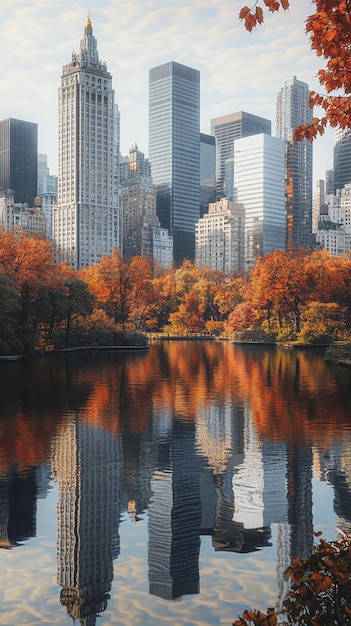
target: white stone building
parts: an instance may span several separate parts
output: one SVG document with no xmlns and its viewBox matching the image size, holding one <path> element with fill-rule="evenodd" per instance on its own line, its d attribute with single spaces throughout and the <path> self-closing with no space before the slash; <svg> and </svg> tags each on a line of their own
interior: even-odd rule
<svg viewBox="0 0 351 626">
<path fill-rule="evenodd" d="M 73 53 L 71 62 L 63 67 L 59 97 L 59 144 L 58 167 L 58 204 L 53 208 L 52 225 L 53 239 L 62 259 L 67 261 L 72 267 L 79 269 L 99 261 L 101 257 L 112 252 L 119 245 L 118 172 L 119 136 L 119 124 L 118 113 L 115 105 L 111 74 L 107 70 L 106 64 L 100 60 L 90 18 L 87 18 L 79 54 Z"/>
<path fill-rule="evenodd" d="M 209 211 L 197 223 L 195 227 L 195 262 L 201 267 L 208 267 L 213 270 L 218 271 L 222 271 L 228 274 L 244 269 L 244 252 L 245 212 L 242 204 L 229 201 L 228 198 L 223 198 L 216 202 L 209 204 Z"/>
<path fill-rule="evenodd" d="M 30 207 L 25 203 L 14 203 L 14 190 L 7 190 L 0 196 L 0 226 L 3 230 L 8 231 L 12 230 L 22 232 L 29 236 L 46 239 L 47 220 L 42 208 L 42 203 L 40 198 L 36 198 L 34 202 L 34 207 Z"/>
</svg>

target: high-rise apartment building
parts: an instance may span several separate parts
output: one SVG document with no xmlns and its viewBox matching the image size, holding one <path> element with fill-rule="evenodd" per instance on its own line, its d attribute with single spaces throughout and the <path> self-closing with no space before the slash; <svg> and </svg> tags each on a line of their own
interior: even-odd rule
<svg viewBox="0 0 351 626">
<path fill-rule="evenodd" d="M 15 203 L 26 203 L 30 206 L 33 206 L 35 197 L 37 196 L 38 160 L 38 127 L 36 123 L 10 118 L 0 121 L 0 190 L 5 191 L 12 189 L 14 192 L 14 199 Z"/>
<path fill-rule="evenodd" d="M 152 256 L 152 238 L 144 237 L 151 232 L 145 226 L 148 221 L 154 224 L 159 224 L 156 214 L 156 193 L 151 174 L 151 163 L 138 148 L 136 144 L 129 151 L 129 161 L 128 168 L 123 168 L 124 176 L 120 175 L 121 189 L 121 207 L 123 239 L 123 255 L 130 257 L 133 256 Z"/>
<path fill-rule="evenodd" d="M 231 201 L 227 198 L 221 198 L 220 200 L 209 204 L 208 212 L 202 216 L 196 225 L 195 236 L 195 263 L 201 267 L 208 267 L 215 271 L 221 271 L 228 275 L 244 269 L 245 251 L 245 211 L 243 205 Z"/>
<path fill-rule="evenodd" d="M 278 137 L 286 142 L 286 187 L 287 209 L 287 246 L 289 250 L 301 247 L 312 247 L 312 156 L 313 152 L 312 145 L 306 138 L 301 141 L 294 141 L 294 132 L 297 127 L 311 122 L 313 113 L 309 105 L 309 88 L 307 84 L 299 80 L 295 76 L 291 79 L 286 80 L 277 97 L 277 124 L 276 133 Z"/>
<path fill-rule="evenodd" d="M 233 158 L 234 152 L 234 140 L 243 137 L 264 133 L 270 135 L 271 133 L 271 121 L 246 112 L 241 111 L 215 118 L 211 120 L 211 134 L 215 137 L 216 145 L 216 196 L 219 198 L 227 194 L 225 192 L 226 161 Z"/>
<path fill-rule="evenodd" d="M 120 164 L 121 204 L 121 215 L 123 238 L 123 255 L 128 257 L 139 256 L 146 258 L 152 258 L 160 263 L 162 267 L 167 268 L 173 263 L 173 241 L 169 234 L 167 229 L 162 229 L 156 213 L 156 193 L 151 174 L 151 163 L 135 144 L 129 151 L 129 161 Z"/>
<path fill-rule="evenodd" d="M 172 61 L 149 70 L 149 156 L 151 163 L 153 180 L 156 186 L 156 201 L 157 213 L 162 227 L 168 229 L 174 243 L 174 261 L 179 266 L 185 258 L 193 259 L 195 246 L 194 241 L 195 224 L 199 218 L 200 204 L 200 75 L 199 71 Z"/>
<path fill-rule="evenodd" d="M 119 123 L 118 111 L 114 99 L 111 74 L 107 70 L 106 64 L 100 60 L 90 18 L 87 17 L 79 53 L 73 53 L 71 62 L 63 67 L 59 97 L 59 144 L 58 167 L 58 196 L 57 205 L 53 210 L 53 238 L 62 258 L 76 269 L 98 262 L 103 255 L 110 254 L 119 243 L 118 183 Z"/>
<path fill-rule="evenodd" d="M 259 255 L 264 255 L 275 250 L 286 250 L 286 220 L 284 172 L 285 168 L 285 142 L 269 135 L 261 134 L 235 140 L 234 161 L 235 199 L 245 207 L 245 233 L 246 265 L 248 269 L 254 265 Z"/>
</svg>

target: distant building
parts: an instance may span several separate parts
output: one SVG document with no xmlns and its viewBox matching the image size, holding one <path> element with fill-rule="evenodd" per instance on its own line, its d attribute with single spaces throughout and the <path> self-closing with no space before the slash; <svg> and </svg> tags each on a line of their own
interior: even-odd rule
<svg viewBox="0 0 351 626">
<path fill-rule="evenodd" d="M 325 195 L 329 195 L 334 193 L 334 173 L 332 169 L 330 169 L 325 171 Z"/>
<path fill-rule="evenodd" d="M 304 247 L 310 248 L 312 244 L 312 157 L 313 153 L 312 144 L 306 139 L 299 141 L 294 141 L 294 130 L 301 125 L 311 123 L 313 114 L 309 104 L 309 88 L 307 84 L 299 80 L 295 76 L 291 79 L 286 80 L 277 97 L 277 119 L 276 136 L 286 142 L 286 188 L 287 210 L 287 246 L 288 250 Z"/>
<path fill-rule="evenodd" d="M 215 118 L 211 120 L 211 134 L 215 137 L 216 145 L 216 197 L 219 198 L 225 195 L 225 166 L 227 160 L 233 158 L 234 154 L 234 140 L 240 138 L 262 133 L 271 135 L 271 121 L 246 112 L 241 111 Z"/>
<path fill-rule="evenodd" d="M 156 211 L 162 227 L 168 230 L 174 241 L 174 262 L 179 266 L 185 258 L 194 259 L 195 244 L 194 239 L 195 223 L 199 220 L 200 209 L 200 71 L 172 61 L 151 69 L 149 73 L 149 156 L 151 163 L 153 180 L 156 187 Z"/>
<path fill-rule="evenodd" d="M 234 149 L 234 163 L 235 199 L 245 207 L 245 250 L 247 268 L 253 267 L 259 255 L 264 255 L 275 250 L 286 250 L 286 218 L 285 195 L 285 143 L 281 139 L 263 134 L 236 139 Z"/>
<path fill-rule="evenodd" d="M 129 151 L 129 164 L 122 163 L 120 171 L 121 189 L 121 206 L 123 241 L 123 255 L 128 257 L 137 256 L 156 258 L 168 268 L 173 259 L 169 259 L 169 253 L 173 251 L 173 245 L 169 246 L 168 233 L 167 229 L 162 229 L 156 213 L 156 193 L 151 174 L 151 163 L 138 148 L 136 144 Z M 161 254 L 167 246 L 167 253 Z M 165 231 L 161 237 L 160 230 Z"/>
<path fill-rule="evenodd" d="M 335 133 L 334 156 L 334 164 L 333 168 L 334 176 L 334 191 L 341 189 L 346 185 L 351 182 L 351 130 L 340 132 L 340 128 L 338 133 Z"/>
<path fill-rule="evenodd" d="M 215 202 L 215 138 L 211 135 L 200 133 L 200 217 L 207 213 L 209 204 Z"/>
<path fill-rule="evenodd" d="M 14 191 L 9 189 L 0 196 L 0 226 L 6 231 L 15 231 L 22 232 L 29 236 L 42 239 L 46 239 L 47 223 L 46 217 L 42 209 L 42 202 L 40 198 L 35 198 L 34 203 L 34 207 L 29 207 L 27 203 L 14 203 Z"/>
<path fill-rule="evenodd" d="M 112 252 L 119 244 L 118 171 L 119 139 L 119 115 L 115 102 L 111 75 L 107 70 L 106 64 L 99 57 L 90 17 L 87 17 L 79 54 L 73 53 L 71 62 L 64 66 L 59 91 L 59 147 L 58 170 L 58 199 L 53 211 L 52 231 L 54 241 L 62 259 L 76 270 L 98 262 L 103 256 Z"/>
<path fill-rule="evenodd" d="M 128 257 L 137 256 L 152 256 L 152 236 L 148 229 L 144 227 L 149 218 L 154 219 L 158 222 L 156 215 L 156 193 L 151 174 L 151 165 L 149 161 L 135 144 L 129 151 L 129 159 L 128 168 L 123 170 L 123 179 L 120 175 L 121 181 L 121 206 L 123 241 L 123 255 Z M 148 235 L 150 237 L 147 242 Z"/>
<path fill-rule="evenodd" d="M 161 266 L 165 269 L 169 268 L 173 262 L 173 238 L 169 234 L 168 230 L 163 228 L 158 225 L 152 228 L 152 233 L 153 255 L 154 260 L 159 262 Z"/>
<path fill-rule="evenodd" d="M 317 180 L 316 187 L 313 193 L 312 214 L 312 230 L 314 234 L 318 228 L 318 221 L 321 214 L 322 209 L 325 204 L 325 185 L 324 180 L 320 179 L 322 180 Z"/>
<path fill-rule="evenodd" d="M 57 176 L 51 175 L 47 163 L 47 155 L 39 154 L 38 159 L 38 195 L 42 201 L 42 208 L 46 217 L 47 223 L 47 240 L 52 240 L 52 211 L 57 202 Z"/>
<path fill-rule="evenodd" d="M 325 198 L 327 211 L 324 209 L 318 220 L 318 227 L 316 233 L 316 241 L 320 247 L 334 255 L 347 254 L 351 251 L 351 184 L 347 184 L 342 190 L 338 190 L 335 195 L 327 195 Z"/>
<path fill-rule="evenodd" d="M 11 118 L 0 121 L 0 191 L 13 190 L 15 203 L 26 203 L 32 207 L 37 196 L 38 164 L 38 126 L 34 123 Z"/>
<path fill-rule="evenodd" d="M 216 271 L 220 271 L 230 274 L 244 269 L 245 249 L 245 211 L 243 205 L 230 201 L 226 198 L 222 198 L 216 202 L 209 204 L 208 212 L 197 223 L 195 229 L 195 262 L 201 267 L 207 267 Z"/>
</svg>

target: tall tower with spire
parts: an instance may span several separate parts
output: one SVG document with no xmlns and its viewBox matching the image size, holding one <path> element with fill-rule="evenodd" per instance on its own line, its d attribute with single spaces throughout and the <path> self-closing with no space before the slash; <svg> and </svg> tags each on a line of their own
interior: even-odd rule
<svg viewBox="0 0 351 626">
<path fill-rule="evenodd" d="M 58 195 L 57 206 L 53 208 L 52 231 L 53 238 L 62 260 L 67 261 L 69 265 L 76 269 L 98 262 L 103 255 L 110 254 L 115 247 L 119 247 L 118 166 L 119 144 L 119 115 L 114 93 L 111 74 L 107 70 L 106 63 L 101 61 L 99 57 L 90 17 L 85 22 L 84 35 L 80 43 L 80 52 L 72 54 L 72 61 L 64 66 L 59 90 L 58 169 Z"/>
</svg>

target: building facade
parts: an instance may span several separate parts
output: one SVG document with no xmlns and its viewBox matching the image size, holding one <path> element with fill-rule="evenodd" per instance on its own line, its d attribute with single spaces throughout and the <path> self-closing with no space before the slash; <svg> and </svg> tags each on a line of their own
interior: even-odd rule
<svg viewBox="0 0 351 626">
<path fill-rule="evenodd" d="M 16 231 L 31 237 L 42 239 L 46 239 L 47 227 L 47 220 L 42 207 L 42 200 L 39 198 L 35 198 L 32 208 L 26 203 L 15 203 L 14 198 L 14 191 L 9 189 L 0 195 L 0 227 L 6 231 Z"/>
<path fill-rule="evenodd" d="M 103 257 L 119 245 L 118 170 L 119 138 L 118 131 L 119 125 L 118 112 L 115 105 L 111 74 L 107 70 L 106 64 L 100 60 L 90 18 L 87 18 L 79 53 L 73 53 L 71 63 L 64 65 L 59 92 L 59 144 L 58 167 L 58 201 L 53 210 L 53 238 L 62 259 L 78 270 L 98 261 Z"/>
<path fill-rule="evenodd" d="M 140 256 L 157 260 L 165 269 L 173 263 L 173 242 L 167 229 L 162 229 L 156 213 L 156 193 L 151 174 L 151 163 L 135 144 L 129 151 L 129 163 L 122 162 L 120 168 L 121 198 L 121 213 L 123 240 L 123 255 L 127 257 Z"/>
<path fill-rule="evenodd" d="M 313 151 L 312 144 L 306 139 L 299 141 L 294 141 L 294 130 L 301 125 L 308 124 L 312 121 L 313 112 L 309 105 L 309 88 L 307 84 L 299 80 L 295 76 L 291 79 L 286 80 L 277 97 L 277 107 L 276 130 L 277 137 L 286 142 L 286 175 L 287 221 L 287 248 L 291 250 L 301 247 L 311 248 L 312 242 L 312 157 Z"/>
<path fill-rule="evenodd" d="M 123 238 L 123 255 L 128 257 L 137 256 L 152 256 L 152 239 L 150 236 L 150 230 L 143 226 L 149 221 L 159 223 L 156 214 L 156 193 L 151 174 L 151 166 L 150 162 L 138 148 L 136 144 L 129 151 L 129 159 L 128 168 L 122 168 L 120 177 L 121 181 L 121 209 Z"/>
<path fill-rule="evenodd" d="M 153 180 L 156 186 L 156 204 L 157 212 L 162 228 L 168 229 L 169 233 L 173 238 L 174 248 L 174 262 L 179 266 L 185 258 L 194 259 L 195 244 L 194 239 L 195 225 L 199 218 L 200 206 L 200 75 L 199 71 L 172 61 L 149 70 L 149 156 L 151 163 Z"/>
<path fill-rule="evenodd" d="M 215 202 L 215 138 L 211 135 L 200 133 L 200 217 L 203 217 L 204 214 L 208 212 L 209 204 Z"/>
<path fill-rule="evenodd" d="M 47 155 L 43 154 L 38 154 L 38 196 L 42 202 L 42 208 L 47 221 L 47 232 L 46 237 L 48 241 L 52 239 L 52 211 L 57 202 L 57 176 L 51 175 L 47 162 Z"/>
<path fill-rule="evenodd" d="M 215 271 L 221 271 L 228 275 L 244 269 L 245 249 L 245 211 L 243 205 L 231 201 L 227 198 L 223 198 L 215 202 L 209 204 L 208 213 L 204 214 L 200 219 L 196 225 L 195 234 L 195 262 L 201 267 L 207 267 Z"/>
<path fill-rule="evenodd" d="M 30 206 L 34 206 L 34 200 L 37 196 L 38 164 L 38 126 L 34 123 L 11 118 L 0 121 L 0 191 L 13 190 L 15 203 L 26 203 Z"/>
<path fill-rule="evenodd" d="M 251 268 L 255 263 L 259 255 L 264 255 L 275 250 L 286 250 L 286 217 L 284 172 L 285 168 L 285 142 L 269 135 L 261 134 L 235 140 L 234 161 L 235 199 L 245 207 L 245 260 L 247 269 Z"/>
<path fill-rule="evenodd" d="M 226 195 L 225 183 L 226 173 L 226 161 L 233 158 L 234 154 L 234 140 L 239 138 L 253 135 L 263 133 L 271 135 L 271 121 L 246 112 L 241 111 L 215 118 L 211 120 L 211 135 L 215 136 L 216 146 L 216 197 L 219 198 Z"/>
<path fill-rule="evenodd" d="M 334 154 L 334 162 L 333 166 L 334 178 L 334 191 L 341 190 L 346 185 L 351 182 L 351 131 L 346 131 L 340 132 L 339 128 L 339 133 L 335 133 Z"/>
</svg>

